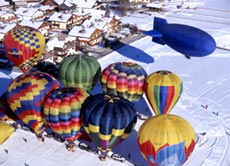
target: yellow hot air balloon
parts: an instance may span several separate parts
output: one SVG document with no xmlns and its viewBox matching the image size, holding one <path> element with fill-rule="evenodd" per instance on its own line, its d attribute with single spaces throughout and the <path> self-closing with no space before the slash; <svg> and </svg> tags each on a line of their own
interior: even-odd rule
<svg viewBox="0 0 230 166">
<path fill-rule="evenodd" d="M 148 100 L 153 110 L 156 115 L 169 113 L 174 106 L 176 104 L 180 97 L 183 89 L 183 84 L 181 79 L 175 74 L 169 71 L 163 70 L 162 71 L 158 71 L 151 74 L 147 76 L 146 81 L 144 86 L 144 90 Z"/>
<path fill-rule="evenodd" d="M 196 136 L 193 128 L 188 121 L 176 115 L 168 114 L 162 114 L 150 118 L 143 123 L 138 132 L 137 140 L 140 151 L 144 158 L 148 161 L 151 166 L 179 166 L 183 164 L 188 158 L 193 151 L 195 146 Z"/>
</svg>

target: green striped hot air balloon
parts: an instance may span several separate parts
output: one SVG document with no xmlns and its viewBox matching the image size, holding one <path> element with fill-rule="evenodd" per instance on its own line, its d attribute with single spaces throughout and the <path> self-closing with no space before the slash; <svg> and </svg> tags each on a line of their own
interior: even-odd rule
<svg viewBox="0 0 230 166">
<path fill-rule="evenodd" d="M 100 77 L 101 71 L 101 67 L 98 61 L 94 57 L 81 53 L 83 54 L 72 55 L 65 58 L 63 60 L 60 64 L 59 71 L 59 77 L 63 83 L 65 87 L 78 87 L 83 89 L 87 91 L 90 91 L 95 85 L 99 79 Z"/>
</svg>

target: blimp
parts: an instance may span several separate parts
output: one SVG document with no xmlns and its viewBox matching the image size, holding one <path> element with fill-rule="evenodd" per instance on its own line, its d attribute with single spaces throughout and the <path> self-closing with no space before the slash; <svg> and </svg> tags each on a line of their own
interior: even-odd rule
<svg viewBox="0 0 230 166">
<path fill-rule="evenodd" d="M 167 20 L 162 18 L 156 17 L 154 17 L 153 30 L 146 31 L 142 31 L 145 35 L 152 36 L 152 41 L 158 43 L 158 44 L 167 45 L 178 52 L 179 52 L 189 59 L 191 58 L 189 57 L 201 57 L 209 55 L 215 51 L 216 47 L 216 43 L 214 39 L 211 35 L 204 31 L 200 29 L 195 27 L 182 24 L 168 24 Z"/>
</svg>

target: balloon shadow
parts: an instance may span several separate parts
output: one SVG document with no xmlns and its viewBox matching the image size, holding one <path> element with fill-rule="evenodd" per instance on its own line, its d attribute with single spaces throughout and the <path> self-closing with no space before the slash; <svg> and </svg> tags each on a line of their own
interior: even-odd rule
<svg viewBox="0 0 230 166">
<path fill-rule="evenodd" d="M 115 51 L 128 58 L 141 62 L 147 63 L 150 64 L 148 63 L 152 63 L 154 62 L 154 58 L 150 56 L 150 55 L 139 49 L 133 46 L 126 44 L 122 42 L 118 41 L 116 44 L 116 45 L 111 46 L 111 49 Z"/>
<path fill-rule="evenodd" d="M 137 142 L 137 132 L 138 131 L 134 130 L 130 134 L 125 140 L 115 147 L 113 148 L 113 152 L 117 154 L 121 155 L 126 158 L 126 160 L 135 165 L 136 166 L 145 166 L 149 165 L 145 159 L 143 157 L 140 152 Z"/>
</svg>

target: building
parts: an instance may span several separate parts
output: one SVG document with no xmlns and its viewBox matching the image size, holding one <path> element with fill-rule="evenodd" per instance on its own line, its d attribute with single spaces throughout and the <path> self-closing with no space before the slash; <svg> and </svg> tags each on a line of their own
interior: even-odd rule
<svg viewBox="0 0 230 166">
<path fill-rule="evenodd" d="M 44 12 L 38 8 L 33 8 L 19 7 L 15 12 L 15 16 L 16 14 L 17 18 L 18 16 L 20 21 L 25 19 L 32 20 L 39 19 L 43 20 L 45 17 Z"/>
<path fill-rule="evenodd" d="M 103 34 L 102 30 L 96 28 L 92 26 L 85 27 L 83 26 L 74 26 L 72 30 L 69 32 L 69 36 L 72 36 L 79 40 L 80 44 L 81 47 L 92 46 L 93 46 L 102 42 L 103 38 Z"/>
<path fill-rule="evenodd" d="M 53 15 L 52 14 L 48 20 L 51 24 L 51 29 L 69 30 L 72 29 L 73 25 L 73 15 L 69 13 L 63 13 L 55 12 Z"/>
<path fill-rule="evenodd" d="M 29 26 L 38 30 L 45 36 L 48 36 L 48 33 L 50 28 L 50 24 L 46 23 L 47 22 L 40 21 L 26 20 L 26 19 L 22 21 L 18 24 L 24 26 Z"/>
<path fill-rule="evenodd" d="M 0 9 L 0 22 L 9 23 L 11 22 L 15 22 L 16 24 L 17 20 L 17 19 L 14 13 L 12 12 L 9 11 L 11 10 L 3 10 L 1 11 Z"/>
</svg>

